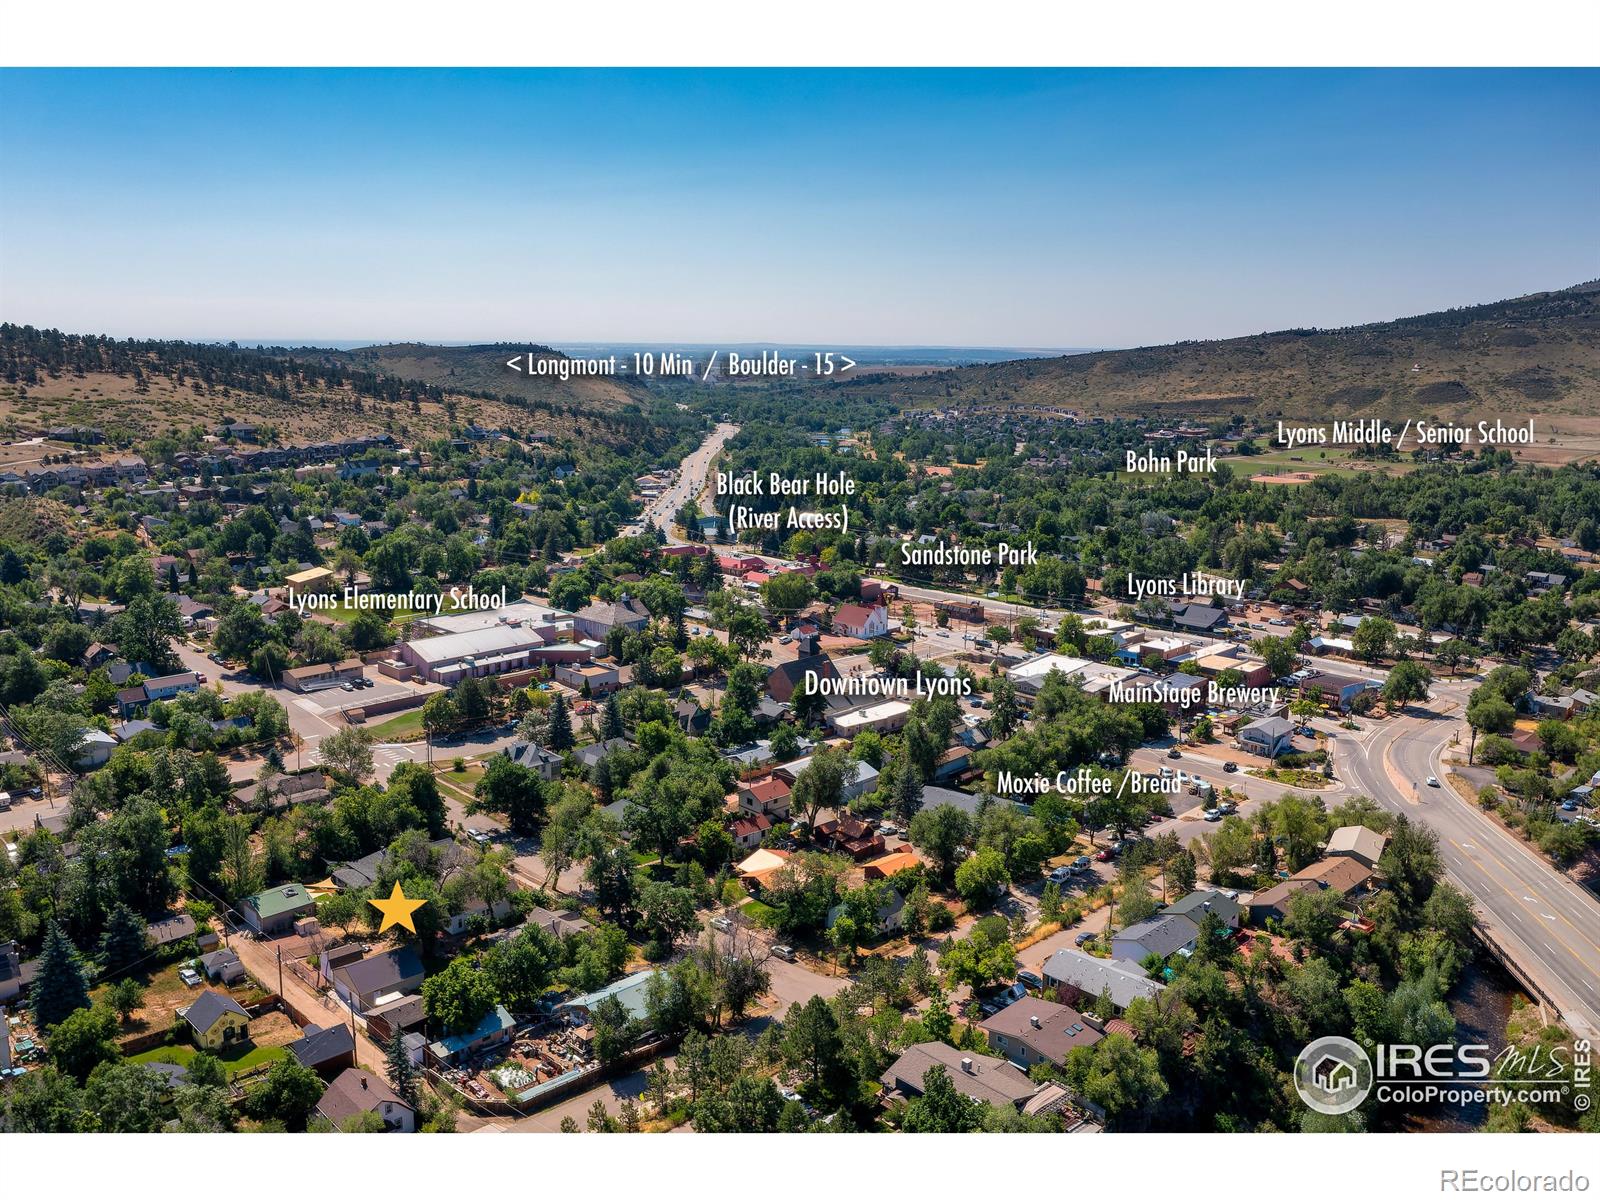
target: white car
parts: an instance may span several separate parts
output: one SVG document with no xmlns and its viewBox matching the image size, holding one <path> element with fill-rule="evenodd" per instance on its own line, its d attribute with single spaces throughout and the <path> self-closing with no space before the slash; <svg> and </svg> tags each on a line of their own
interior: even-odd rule
<svg viewBox="0 0 1600 1200">
<path fill-rule="evenodd" d="M 724 933 L 731 932 L 733 928 L 733 922 L 727 917 L 723 916 L 719 916 L 712 919 L 710 923 L 713 928 Z"/>
<path fill-rule="evenodd" d="M 1426 781 L 1427 786 L 1434 788 L 1440 787 L 1440 783 L 1436 777 L 1429 775 Z"/>
</svg>

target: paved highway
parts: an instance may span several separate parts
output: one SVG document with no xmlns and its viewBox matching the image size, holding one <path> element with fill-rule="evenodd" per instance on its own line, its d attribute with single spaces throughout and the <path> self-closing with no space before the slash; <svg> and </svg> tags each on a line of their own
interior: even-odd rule
<svg viewBox="0 0 1600 1200">
<path fill-rule="evenodd" d="M 670 544 L 684 544 L 684 540 L 675 534 L 673 527 L 677 512 L 690 500 L 698 498 L 704 487 L 712 462 L 725 444 L 740 429 L 736 425 L 725 423 L 718 425 L 706 441 L 683 460 L 676 478 L 672 485 L 646 506 L 642 514 L 644 526 L 659 525 Z"/>
<path fill-rule="evenodd" d="M 1600 1036 L 1600 904 L 1537 852 L 1447 786 L 1428 787 L 1428 776 L 1444 781 L 1448 770 L 1442 759 L 1451 739 L 1464 728 L 1452 715 L 1415 709 L 1410 714 L 1388 721 L 1361 747 L 1351 738 L 1336 738 L 1336 767 L 1345 782 L 1396 812 L 1425 823 L 1438 834 L 1440 854 L 1451 880 L 1476 902 L 1479 919 L 1492 938 L 1545 990 L 1573 1031 L 1592 1039 Z"/>
</svg>

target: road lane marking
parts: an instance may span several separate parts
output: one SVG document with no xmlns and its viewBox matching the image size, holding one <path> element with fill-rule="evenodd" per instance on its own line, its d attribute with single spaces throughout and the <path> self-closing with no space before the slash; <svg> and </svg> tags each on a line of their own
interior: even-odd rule
<svg viewBox="0 0 1600 1200">
<path fill-rule="evenodd" d="M 1564 916 L 1560 918 L 1591 950 L 1600 952 L 1600 943 L 1596 943 L 1581 929 Z M 1584 966 L 1586 970 L 1591 969 L 1588 963 L 1584 962 L 1582 955 L 1563 937 L 1559 931 L 1552 930 L 1550 934 Z M 1504 863 L 1490 851 L 1485 853 L 1504 871 L 1510 876 L 1511 873 Z M 1517 900 L 1516 894 L 1504 888 L 1503 883 L 1500 889 L 1513 900 Z M 1527 911 L 1531 913 L 1537 912 L 1527 904 L 1518 900 Z M 1460 844 L 1451 839 L 1447 839 L 1460 850 Z M 1473 860 L 1480 870 L 1484 870 L 1484 865 Z M 1550 918 L 1552 920 L 1556 920 L 1555 916 Z"/>
</svg>

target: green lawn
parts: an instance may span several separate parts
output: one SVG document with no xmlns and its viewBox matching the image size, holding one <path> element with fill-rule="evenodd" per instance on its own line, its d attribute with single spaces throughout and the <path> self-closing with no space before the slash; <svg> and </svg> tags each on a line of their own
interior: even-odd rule
<svg viewBox="0 0 1600 1200">
<path fill-rule="evenodd" d="M 388 720 L 367 726 L 368 731 L 379 740 L 392 740 L 423 732 L 421 707 L 402 713 Z"/>
<path fill-rule="evenodd" d="M 232 1076 L 278 1060 L 285 1057 L 288 1052 L 283 1046 L 264 1047 L 251 1045 L 222 1052 L 216 1056 L 226 1065 Z M 196 1047 L 189 1045 L 162 1046 L 133 1056 L 128 1061 L 143 1063 L 161 1062 L 186 1066 L 198 1052 Z"/>
<path fill-rule="evenodd" d="M 752 921 L 763 926 L 770 927 L 774 925 L 777 917 L 777 910 L 752 897 L 742 905 L 741 911 L 747 914 Z"/>
</svg>

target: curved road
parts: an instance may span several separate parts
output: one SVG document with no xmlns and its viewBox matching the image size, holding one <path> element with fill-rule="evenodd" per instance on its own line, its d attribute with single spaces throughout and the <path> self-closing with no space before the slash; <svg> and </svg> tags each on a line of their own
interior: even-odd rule
<svg viewBox="0 0 1600 1200">
<path fill-rule="evenodd" d="M 1425 785 L 1429 775 L 1443 781 L 1448 773 L 1442 757 L 1452 735 L 1464 729 L 1456 719 L 1429 710 L 1415 710 L 1385 723 L 1362 747 L 1349 738 L 1335 738 L 1337 768 L 1342 778 L 1393 811 L 1426 824 L 1438 834 L 1440 854 L 1451 880 L 1476 903 L 1480 923 L 1515 962 L 1541 985 L 1574 1032 L 1591 1039 L 1600 1038 L 1600 903 L 1536 851 L 1445 785 L 1436 788 Z"/>
</svg>

